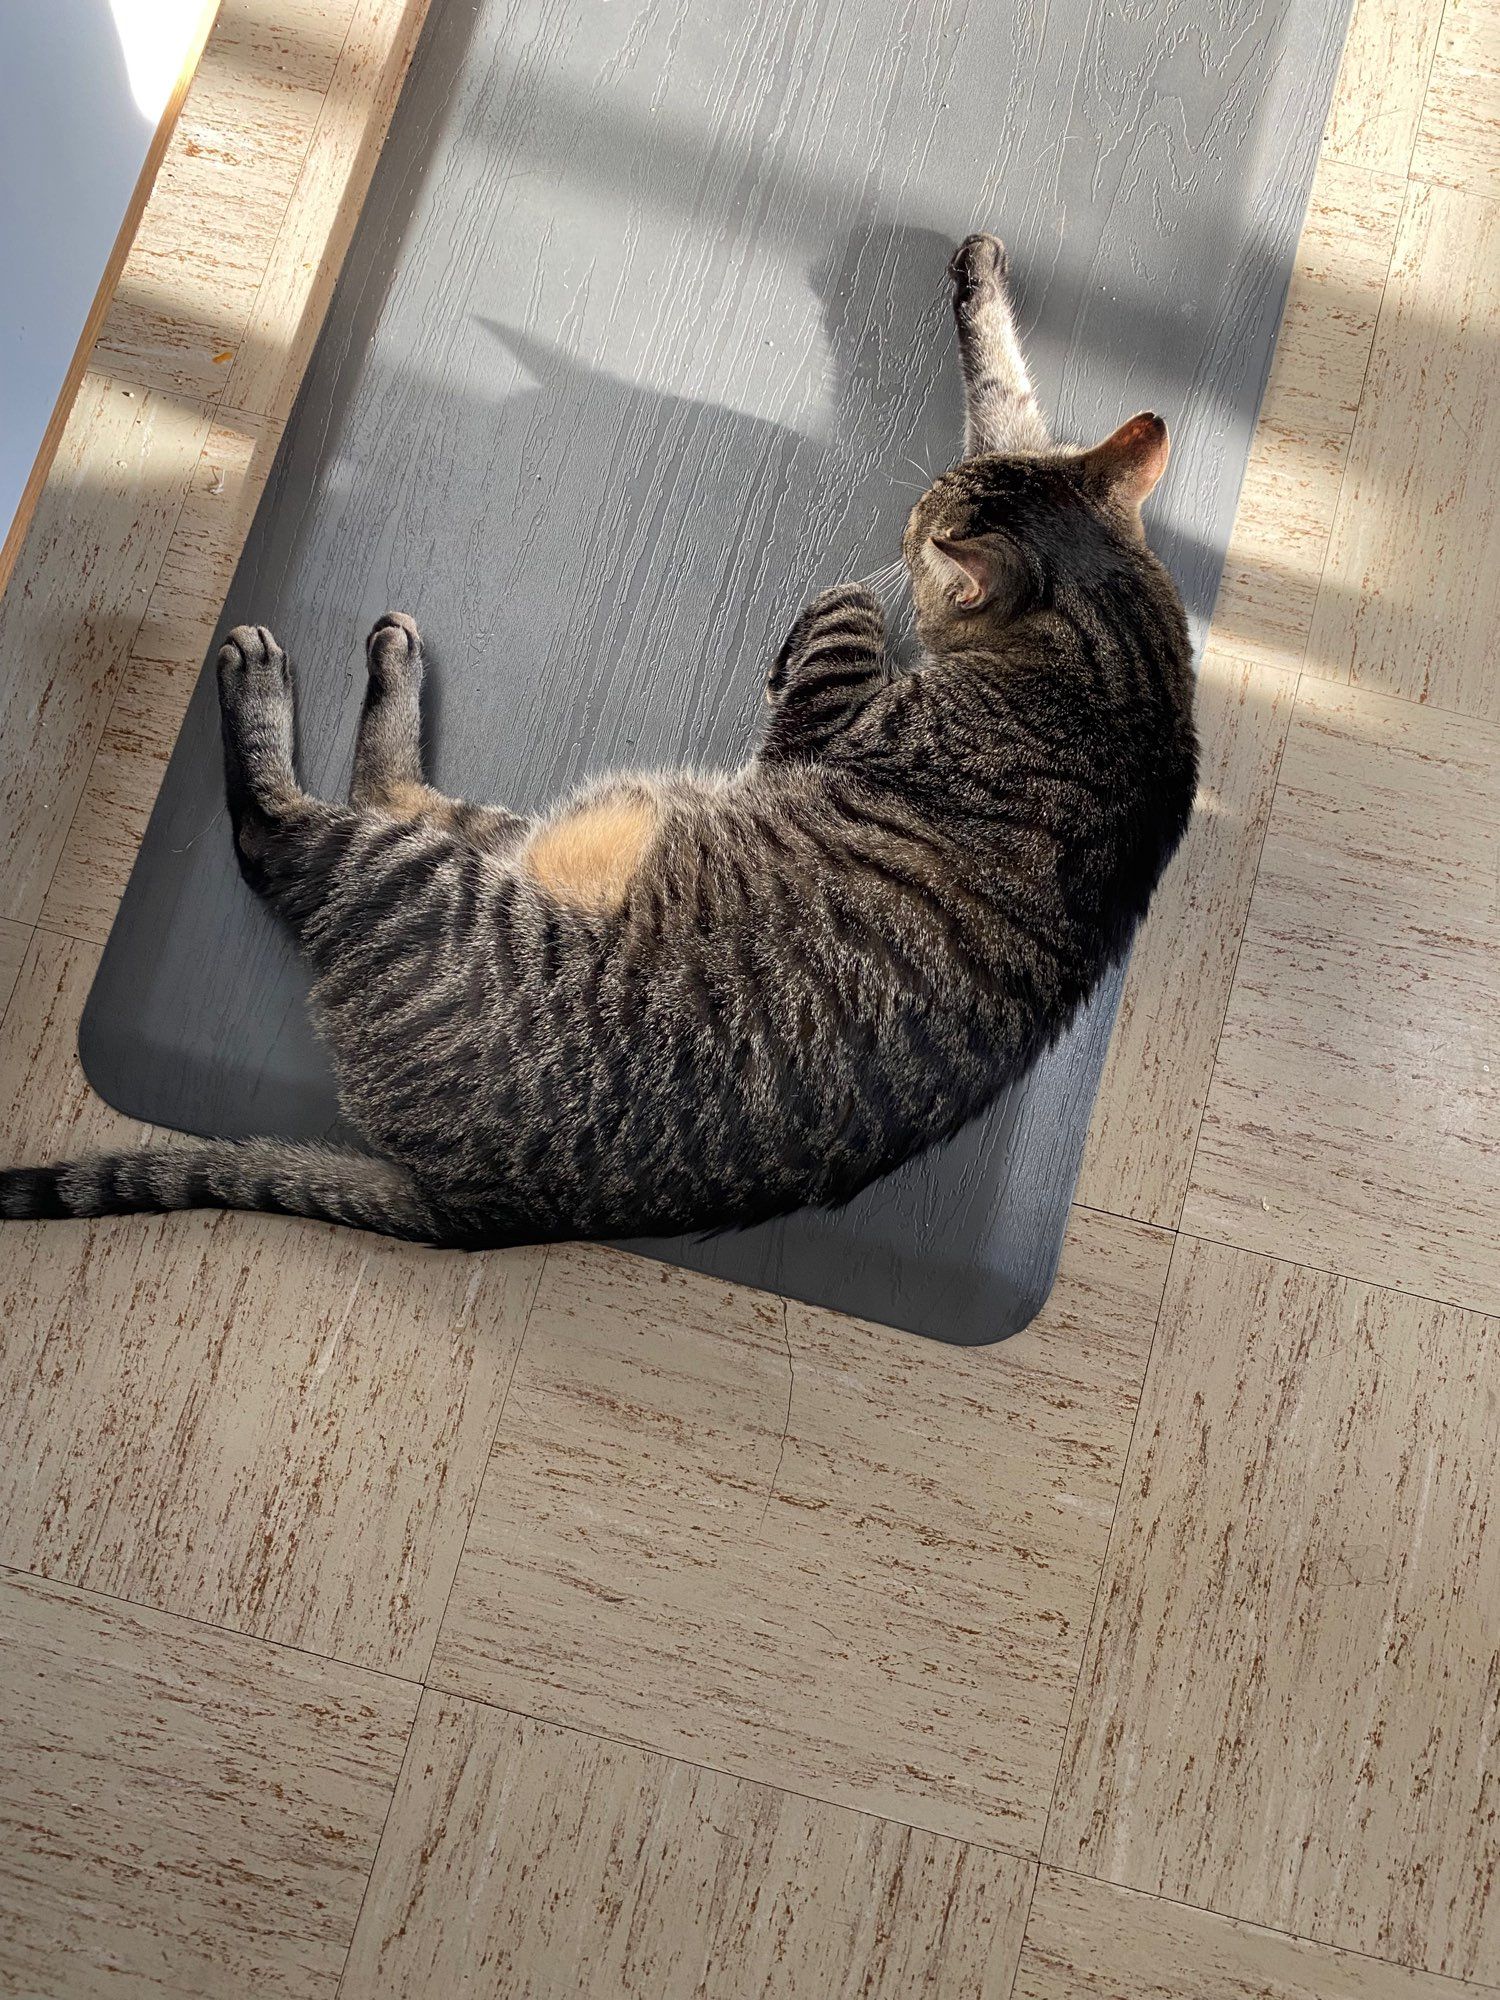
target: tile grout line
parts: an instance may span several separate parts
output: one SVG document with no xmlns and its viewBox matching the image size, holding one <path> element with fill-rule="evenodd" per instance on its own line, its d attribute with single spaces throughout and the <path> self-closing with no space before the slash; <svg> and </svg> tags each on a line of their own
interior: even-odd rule
<svg viewBox="0 0 1500 2000">
<path fill-rule="evenodd" d="M 1223 1236 L 1210 1235 L 1196 1229 L 1184 1228 L 1178 1231 L 1178 1241 L 1229 1250 L 1235 1254 L 1321 1277 L 1330 1278 L 1347 1285 L 1356 1285 L 1393 1297 L 1433 1306 L 1441 1310 L 1465 1313 L 1500 1324 L 1500 1310 L 1395 1285 L 1370 1277 L 1248 1246 Z"/>
<path fill-rule="evenodd" d="M 1338 484 L 1329 514 L 1318 578 L 1297 663 L 1299 675 L 1307 671 L 1307 659 L 1328 574 L 1329 555 L 1343 506 L 1350 468 L 1365 409 L 1369 381 L 1389 300 L 1390 282 L 1410 202 L 1413 182 L 1406 176 L 1400 176 L 1401 198 L 1361 380 L 1340 466 Z M 1342 684 L 1354 685 L 1352 664 Z"/>
<path fill-rule="evenodd" d="M 1500 1988 L 1456 1974 L 1443 1972 L 1409 1960 L 1386 1958 L 1364 1949 L 1309 1932 L 1298 1932 L 1260 1919 L 1242 1916 L 1207 1903 L 1198 1903 L 1099 1874 L 1044 1860 L 1039 1865 L 1039 1873 L 1046 1869 L 1081 1882 L 1112 1889 L 1124 1895 L 1278 1937 L 1294 1944 L 1313 1946 L 1419 1978 L 1440 1980 L 1454 1987 L 1455 1997 L 1468 1992 L 1487 1998 L 1500 1992 Z"/>
<path fill-rule="evenodd" d="M 394 1806 L 404 1780 L 427 1689 L 419 1684 L 411 1722 L 378 1836 L 376 1841 L 347 1943 L 337 1982 L 332 1994 L 332 2000 L 341 2000 L 353 1947 L 364 1912 L 394 1811 Z"/>
<path fill-rule="evenodd" d="M 1039 1857 L 1033 1866 L 1030 1890 L 1026 1902 L 1025 1914 L 1021 1924 L 1012 1976 L 1002 2000 L 1014 2000 L 1029 1933 L 1031 1920 L 1044 1863 Z"/>
<path fill-rule="evenodd" d="M 1058 1758 L 1039 1845 L 1038 1864 L 1040 1869 L 1047 1853 L 1051 1829 L 1088 1658 L 1089 1650 L 1119 1520 L 1124 1485 L 1127 1481 L 1157 1344 L 1167 1295 L 1180 1240 L 1174 1231 L 1134 1406 L 1129 1434 L 1121 1461 L 1110 1522 L 1100 1560 L 1095 1589 L 1083 1631 L 1078 1668 L 1058 1753 Z"/>
<path fill-rule="evenodd" d="M 1214 1046 L 1214 1052 L 1174 1222 L 1171 1226 L 1175 1233 L 1180 1233 L 1182 1219 L 1192 1185 L 1208 1107 L 1219 1068 L 1219 1053 L 1235 994 L 1242 954 L 1251 919 L 1266 844 L 1274 817 L 1284 755 L 1294 722 L 1302 677 L 1300 669 L 1291 692 L 1291 703 L 1286 727 L 1277 750 L 1265 819 L 1256 848 L 1255 863 L 1244 917 L 1234 949 L 1234 959 Z"/>
<path fill-rule="evenodd" d="M 21 976 L 25 969 L 39 926 L 35 924 L 27 924 L 20 920 L 6 920 L 25 932 L 21 950 L 21 959 L 15 982 L 0 1011 L 0 1031 L 4 1028 L 21 988 Z"/>
<path fill-rule="evenodd" d="M 71 1591 L 103 1603 L 109 1603 L 233 1640 L 262 1645 L 312 1661 L 321 1666 L 334 1666 L 356 1674 L 367 1674 L 421 1693 L 423 1681 L 387 1668 L 376 1667 L 281 1638 L 277 1638 L 188 1612 L 104 1589 L 95 1584 L 85 1584 L 7 1560 L 0 1560 L 0 1576 L 24 1577 L 52 1589 Z"/>
<path fill-rule="evenodd" d="M 499 1408 L 480 1465 L 474 1495 L 442 1608 L 434 1627 L 433 1641 L 421 1673 L 421 1683 L 425 1689 L 435 1684 L 429 1679 L 447 1620 L 449 1609 L 482 1495 L 483 1484 L 491 1462 L 508 1403 L 552 1253 L 552 1246 L 544 1244 L 536 1278 L 522 1321 L 522 1325 Z"/>
<path fill-rule="evenodd" d="M 1299 679 L 1327 688 L 1335 688 L 1373 700 L 1396 701 L 1407 707 L 1474 727 L 1493 730 L 1500 726 L 1500 717 L 1488 716 L 1477 711 L 1455 708 L 1393 689 L 1350 680 L 1338 681 L 1305 664 L 1299 671 Z"/>
<path fill-rule="evenodd" d="M 991 1839 L 943 1830 L 915 1820 L 799 1788 L 774 1778 L 755 1776 L 625 1735 L 617 1735 L 497 1700 L 442 1680 L 424 1682 L 424 1691 L 547 1728 L 684 1767 L 785 1796 L 834 1812 L 901 1829 L 953 1845 L 999 1855 L 1032 1867 L 1039 1866 L 1039 1855 L 1020 1847 L 1008 1846 Z"/>
<path fill-rule="evenodd" d="M 1433 45 L 1423 83 L 1421 100 L 1413 126 L 1412 138 L 1403 177 L 1410 184 L 1417 178 L 1412 170 L 1426 117 L 1436 62 L 1452 0 L 1444 0 L 1434 31 Z"/>
</svg>

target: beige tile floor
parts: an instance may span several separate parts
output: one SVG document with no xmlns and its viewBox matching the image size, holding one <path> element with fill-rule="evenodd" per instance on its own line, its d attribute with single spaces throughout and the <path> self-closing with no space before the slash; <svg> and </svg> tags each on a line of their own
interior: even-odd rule
<svg viewBox="0 0 1500 2000">
<path fill-rule="evenodd" d="M 1500 0 L 1359 0 L 1203 675 L 1203 806 L 1136 953 L 1055 1298 L 1033 1329 L 990 1353 L 952 1352 L 595 1250 L 458 1260 L 274 1219 L 199 1216 L 6 1231 L 0 1286 L 0 1993 L 51 1995 L 961 1995 L 1038 2000 L 1429 2000 L 1500 1988 L 1500 1316 L 1500 691 L 1494 467 L 1500 455 Z M 0 1142 L 4 1158 L 154 1136 L 91 1098 L 72 1049 L 81 1002 L 379 146 L 424 0 L 225 0 L 0 617 Z"/>
</svg>

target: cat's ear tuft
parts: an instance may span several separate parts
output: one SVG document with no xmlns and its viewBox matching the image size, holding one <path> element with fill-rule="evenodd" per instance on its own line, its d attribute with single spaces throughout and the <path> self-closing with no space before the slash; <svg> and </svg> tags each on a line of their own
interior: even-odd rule
<svg viewBox="0 0 1500 2000">
<path fill-rule="evenodd" d="M 945 590 L 955 604 L 966 611 L 976 611 L 992 603 L 999 594 L 1010 566 L 1009 551 L 1001 538 L 989 534 L 960 539 L 932 536 L 931 545 L 936 552 Z"/>
<path fill-rule="evenodd" d="M 1169 436 L 1165 421 L 1155 413 L 1143 412 L 1131 418 L 1084 457 L 1090 481 L 1119 504 L 1137 512 L 1166 469 L 1169 453 Z"/>
</svg>

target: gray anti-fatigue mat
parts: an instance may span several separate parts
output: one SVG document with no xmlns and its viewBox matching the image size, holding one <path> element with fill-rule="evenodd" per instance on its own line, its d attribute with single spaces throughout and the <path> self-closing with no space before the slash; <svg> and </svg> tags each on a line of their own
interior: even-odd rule
<svg viewBox="0 0 1500 2000">
<path fill-rule="evenodd" d="M 1212 601 L 1302 218 L 1345 21 L 1346 0 L 733 0 L 435 0 L 341 283 L 224 611 L 275 628 L 297 665 L 301 767 L 310 789 L 336 796 L 345 784 L 364 681 L 361 635 L 386 607 L 410 610 L 430 642 L 432 770 L 443 789 L 532 809 L 591 772 L 621 764 L 737 762 L 752 739 L 766 663 L 805 593 L 887 561 L 924 473 L 955 455 L 961 404 L 942 274 L 951 242 L 981 224 L 1007 238 L 1034 368 L 1060 434 L 1093 439 L 1142 406 L 1168 414 L 1176 447 L 1150 522 L 1202 632 Z M 110 1103 L 154 1123 L 206 1134 L 337 1135 L 336 1101 L 291 950 L 236 875 L 223 809 L 212 664 L 199 683 L 86 1013 L 80 1041 L 89 1078 Z M 1120 982 L 982 1123 L 833 1215 L 804 1215 L 744 1234 L 643 1247 L 702 1269 L 956 1342 L 991 1341 L 1025 1324 L 1051 1286 Z"/>
</svg>

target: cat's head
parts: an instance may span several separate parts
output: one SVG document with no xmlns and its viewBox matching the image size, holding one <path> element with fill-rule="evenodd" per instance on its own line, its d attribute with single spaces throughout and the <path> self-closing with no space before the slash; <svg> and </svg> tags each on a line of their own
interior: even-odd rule
<svg viewBox="0 0 1500 2000">
<path fill-rule="evenodd" d="M 1165 470 L 1169 447 L 1167 426 L 1159 416 L 1142 412 L 1092 450 L 1021 456 L 979 456 L 962 462 L 935 481 L 912 510 L 903 539 L 903 554 L 911 576 L 918 634 L 934 646 L 1001 627 L 1048 596 L 1051 584 L 1063 579 L 1086 587 L 1091 573 L 1103 580 L 1118 575 L 1121 556 L 1143 549 L 1140 507 Z"/>
</svg>

